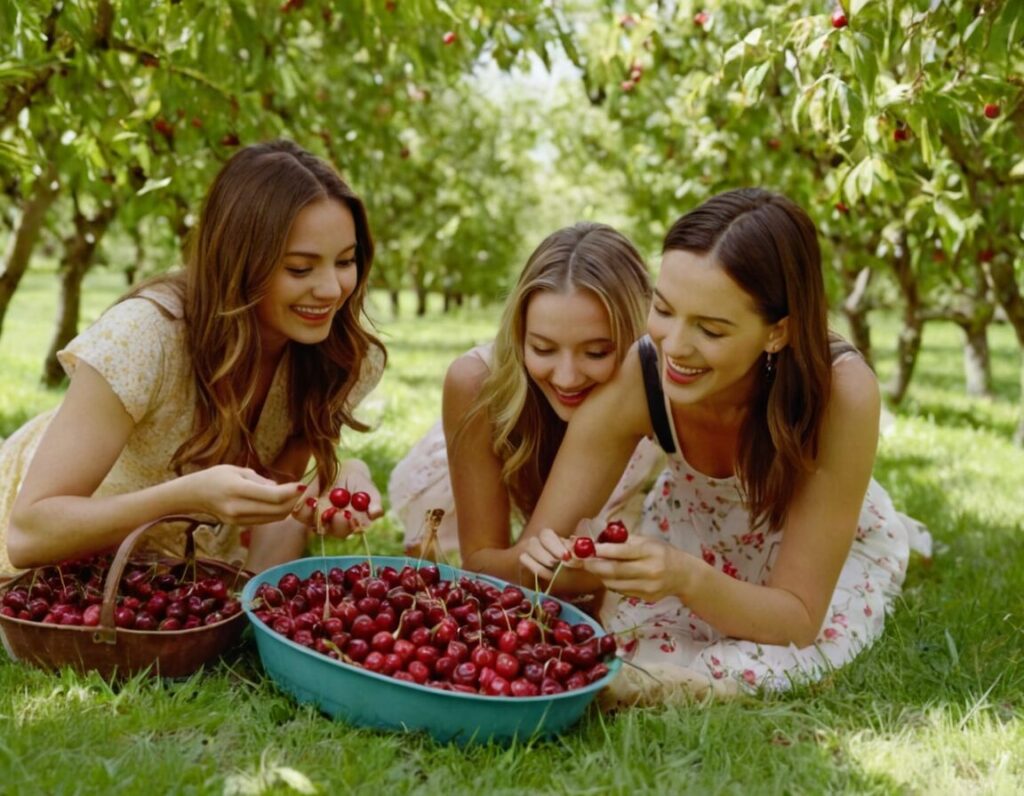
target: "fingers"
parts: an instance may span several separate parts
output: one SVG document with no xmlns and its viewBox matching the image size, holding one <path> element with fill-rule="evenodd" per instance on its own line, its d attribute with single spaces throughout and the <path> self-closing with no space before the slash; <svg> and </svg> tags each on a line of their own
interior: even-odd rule
<svg viewBox="0 0 1024 796">
<path fill-rule="evenodd" d="M 540 535 L 528 539 L 523 542 L 523 550 L 520 555 L 520 563 L 539 577 L 550 580 L 555 570 L 562 561 L 565 553 L 565 548 L 561 538 L 548 529 L 544 529 Z M 548 538 L 547 534 L 554 535 L 554 540 Z"/>
</svg>

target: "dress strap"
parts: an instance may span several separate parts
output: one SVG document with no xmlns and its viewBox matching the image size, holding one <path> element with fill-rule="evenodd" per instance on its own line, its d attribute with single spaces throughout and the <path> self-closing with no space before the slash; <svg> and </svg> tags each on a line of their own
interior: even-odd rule
<svg viewBox="0 0 1024 796">
<path fill-rule="evenodd" d="M 642 370 L 646 397 L 652 425 L 657 439 L 660 445 L 666 453 L 673 454 L 676 450 L 666 409 L 664 395 L 661 383 L 657 351 L 648 334 L 644 335 L 639 341 L 638 349 Z"/>
</svg>

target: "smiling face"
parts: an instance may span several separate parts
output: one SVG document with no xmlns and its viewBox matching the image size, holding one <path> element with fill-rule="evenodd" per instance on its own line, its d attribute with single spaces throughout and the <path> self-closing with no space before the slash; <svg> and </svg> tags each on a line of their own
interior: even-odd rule
<svg viewBox="0 0 1024 796">
<path fill-rule="evenodd" d="M 734 405 L 745 403 L 751 394 L 755 379 L 763 378 L 761 367 L 764 352 L 776 352 L 787 343 L 787 318 L 771 325 L 756 311 L 753 299 L 734 282 L 710 255 L 670 249 L 664 256 L 648 321 L 649 334 L 660 351 L 664 386 L 670 401 L 682 404 Z"/>
<path fill-rule="evenodd" d="M 529 376 L 540 389 L 559 418 L 567 422 L 594 387 L 609 380 L 617 368 L 616 350 L 608 313 L 600 299 L 589 290 L 574 290 L 565 293 L 544 290 L 534 293 L 529 299 L 525 319 L 524 363 Z"/>
<path fill-rule="evenodd" d="M 284 254 L 271 279 L 268 291 L 256 306 L 256 314 L 265 351 L 272 353 L 281 350 L 289 340 L 310 345 L 320 343 L 328 337 L 335 315 L 356 288 L 358 277 L 356 258 L 356 232 L 352 213 L 344 204 L 329 198 L 310 203 L 298 213 L 290 230 Z"/>
</svg>

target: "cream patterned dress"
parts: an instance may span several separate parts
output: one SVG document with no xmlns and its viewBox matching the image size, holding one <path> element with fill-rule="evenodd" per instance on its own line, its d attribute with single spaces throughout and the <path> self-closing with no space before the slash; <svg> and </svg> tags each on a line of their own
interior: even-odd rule
<svg viewBox="0 0 1024 796">
<path fill-rule="evenodd" d="M 804 648 L 768 645 L 723 636 L 674 596 L 652 603 L 609 593 L 601 611 L 604 627 L 618 634 L 625 658 L 649 671 L 668 689 L 680 682 L 689 693 L 783 690 L 795 682 L 818 679 L 831 669 L 846 664 L 881 635 L 886 617 L 902 587 L 911 548 L 930 556 L 931 538 L 919 523 L 896 511 L 886 491 L 872 478 L 864 500 L 855 537 L 815 644 Z M 764 585 L 771 574 L 783 533 L 751 528 L 737 478 L 712 478 L 692 468 L 684 458 L 670 410 L 669 421 L 676 452 L 668 456 L 668 464 L 644 503 L 640 533 L 661 539 L 735 578 Z M 652 685 L 628 666 L 623 668 L 634 697 Z"/>
<path fill-rule="evenodd" d="M 446 443 L 441 421 L 437 421 L 394 468 L 389 480 L 388 490 L 392 513 L 396 515 L 404 527 L 405 544 L 407 548 L 420 542 L 426 512 L 441 508 L 445 513 L 438 531 L 438 541 L 444 555 L 458 552 L 459 547 L 456 512 L 449 475 Z M 649 484 L 665 461 L 663 453 L 655 443 L 645 439 L 638 446 L 613 494 L 594 522 L 602 522 L 615 517 L 630 522 L 639 516 L 644 487 Z M 479 358 L 489 369 L 493 347 L 491 343 L 470 350 L 469 355 Z"/>
<path fill-rule="evenodd" d="M 57 355 L 67 374 L 72 377 L 80 362 L 85 362 L 103 376 L 136 424 L 121 454 L 94 494 L 107 495 L 136 491 L 175 478 L 170 462 L 176 450 L 190 435 L 194 418 L 195 392 L 180 299 L 169 290 L 152 289 L 144 297 L 128 299 L 113 306 Z M 13 571 L 6 552 L 6 532 L 15 497 L 37 447 L 56 409 L 35 417 L 0 445 L 0 532 L 4 536 L 0 548 L 0 572 Z M 255 450 L 262 465 L 270 465 L 282 450 L 289 435 L 287 381 L 290 368 L 287 353 L 276 371 L 255 431 Z M 222 526 L 216 529 L 205 527 L 196 533 L 197 547 L 202 555 L 228 561 L 245 561 L 246 553 L 238 527 Z M 383 371 L 379 357 L 368 357 L 349 401 L 353 408 L 374 387 Z M 160 549 L 180 551 L 180 530 L 169 529 L 165 535 L 153 534 L 153 545 Z"/>
</svg>

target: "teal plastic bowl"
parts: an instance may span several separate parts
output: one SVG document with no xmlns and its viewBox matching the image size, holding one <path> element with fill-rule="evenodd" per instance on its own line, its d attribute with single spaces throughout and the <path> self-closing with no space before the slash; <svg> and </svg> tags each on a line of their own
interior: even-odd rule
<svg viewBox="0 0 1024 796">
<path fill-rule="evenodd" d="M 274 585 L 289 571 L 304 579 L 314 571 L 339 567 L 344 569 L 366 560 L 365 556 L 305 558 L 276 566 L 252 578 L 243 589 L 242 604 L 253 626 L 261 663 L 277 686 L 300 702 L 313 704 L 330 716 L 362 727 L 407 731 L 425 731 L 438 741 L 463 743 L 492 741 L 506 743 L 516 738 L 548 737 L 562 732 L 578 721 L 599 690 L 609 683 L 622 664 L 617 658 L 606 662 L 609 674 L 583 688 L 554 695 L 530 697 L 486 696 L 442 691 L 386 676 L 330 658 L 284 638 L 254 616 L 251 607 L 256 589 L 264 582 Z M 594 627 L 597 637 L 606 634 L 597 622 L 571 605 L 561 601 L 561 617 L 572 624 L 584 622 Z M 438 563 L 442 579 L 453 580 L 463 575 L 487 581 L 501 588 L 508 584 L 498 579 Z M 405 557 L 372 557 L 373 568 L 415 566 L 418 560 Z M 532 599 L 534 592 L 524 588 L 525 595 Z"/>
</svg>

